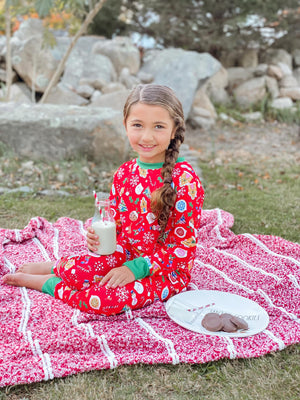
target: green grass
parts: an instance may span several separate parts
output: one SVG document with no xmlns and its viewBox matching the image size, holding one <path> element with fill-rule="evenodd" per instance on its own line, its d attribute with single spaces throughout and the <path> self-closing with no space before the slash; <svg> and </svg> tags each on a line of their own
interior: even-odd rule
<svg viewBox="0 0 300 400">
<path fill-rule="evenodd" d="M 278 121 L 279 123 L 296 124 L 300 125 L 300 102 L 295 102 L 293 109 L 286 108 L 284 109 L 276 109 L 272 107 L 272 101 L 271 96 L 267 95 L 260 101 L 248 107 L 242 107 L 237 104 L 234 99 L 231 104 L 227 105 L 221 104 L 215 104 L 215 107 L 218 114 L 223 113 L 228 115 L 237 121 L 241 122 L 241 123 L 245 122 L 245 118 L 242 114 L 260 111 L 265 121 Z"/>
<path fill-rule="evenodd" d="M 37 400 L 68 399 L 76 400 L 95 399 L 103 400 L 136 399 L 154 400 L 159 399 L 208 400 L 295 400 L 300 398 L 300 345 L 291 346 L 280 352 L 253 359 L 224 360 L 198 365 L 146 365 L 122 366 L 112 370 L 94 371 L 51 381 L 5 388 L 0 389 L 0 399 L 24 399 Z M 299 173 L 296 167 L 286 167 L 284 171 L 279 168 L 262 167 L 259 173 L 257 167 L 242 164 L 218 166 L 201 164 L 206 195 L 204 208 L 208 209 L 218 207 L 230 212 L 235 216 L 234 232 L 238 234 L 245 232 L 278 235 L 292 241 L 299 241 L 299 200 L 300 196 Z M 38 215 L 54 221 L 63 215 L 84 220 L 93 215 L 93 200 L 89 197 L 73 196 L 65 198 L 41 197 L 33 195 L 0 195 L 0 226 L 8 228 L 21 228 L 27 224 L 30 218 Z"/>
</svg>

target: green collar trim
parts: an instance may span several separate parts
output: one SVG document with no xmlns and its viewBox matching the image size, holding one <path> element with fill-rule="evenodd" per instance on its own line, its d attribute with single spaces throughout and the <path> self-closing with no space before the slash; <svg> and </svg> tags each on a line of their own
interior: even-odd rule
<svg viewBox="0 0 300 400">
<path fill-rule="evenodd" d="M 163 167 L 164 162 L 158 163 L 147 163 L 143 162 L 138 158 L 137 157 L 136 161 L 139 167 L 141 167 L 143 169 L 159 169 Z M 184 157 L 179 157 L 176 161 L 176 163 L 185 161 Z"/>
</svg>

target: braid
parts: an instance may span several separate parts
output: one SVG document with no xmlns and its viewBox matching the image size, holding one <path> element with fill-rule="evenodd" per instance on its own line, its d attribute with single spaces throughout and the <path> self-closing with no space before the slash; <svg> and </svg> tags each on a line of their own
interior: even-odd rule
<svg viewBox="0 0 300 400">
<path fill-rule="evenodd" d="M 181 145 L 184 139 L 184 135 L 183 134 L 185 130 L 184 123 L 178 127 L 174 138 L 170 142 L 168 149 L 166 150 L 165 159 L 161 172 L 164 183 L 162 187 L 156 190 L 152 195 L 151 204 L 151 208 L 153 212 L 157 217 L 157 221 L 161 229 L 161 231 L 157 241 L 162 241 L 171 210 L 174 206 L 176 198 L 176 192 L 172 184 L 172 173 L 178 157 L 180 145 Z"/>
</svg>

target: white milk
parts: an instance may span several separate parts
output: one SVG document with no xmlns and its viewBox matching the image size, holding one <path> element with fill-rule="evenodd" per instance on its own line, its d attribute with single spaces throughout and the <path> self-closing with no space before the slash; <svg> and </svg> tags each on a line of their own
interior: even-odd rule
<svg viewBox="0 0 300 400">
<path fill-rule="evenodd" d="M 99 220 L 92 223 L 92 227 L 94 230 L 96 235 L 98 235 L 100 244 L 98 247 L 97 254 L 104 255 L 108 255 L 114 253 L 116 250 L 116 226 L 114 221 L 107 221 Z"/>
</svg>

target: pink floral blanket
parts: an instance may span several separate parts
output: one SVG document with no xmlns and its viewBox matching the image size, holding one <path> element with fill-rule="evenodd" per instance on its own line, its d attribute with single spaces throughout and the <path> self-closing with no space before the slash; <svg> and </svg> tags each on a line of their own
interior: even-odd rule
<svg viewBox="0 0 300 400">
<path fill-rule="evenodd" d="M 163 303 L 157 302 L 143 309 L 112 317 L 105 317 L 85 314 L 45 294 L 23 288 L 0 285 L 0 386 L 37 382 L 90 370 L 113 368 L 123 364 L 188 363 L 203 363 L 224 358 L 240 358 L 255 357 L 284 348 L 300 341 L 300 246 L 278 237 L 248 234 L 235 235 L 230 229 L 233 224 L 233 216 L 225 211 L 216 209 L 203 211 L 197 254 L 190 290 L 201 289 L 224 291 L 240 295 L 255 301 L 266 310 L 270 318 L 269 326 L 260 333 L 253 336 L 232 338 L 206 335 L 190 331 L 178 325 L 169 318 Z M 40 217 L 36 217 L 22 230 L 0 230 L 0 276 L 14 271 L 26 261 L 54 260 L 62 255 L 85 252 L 85 224 L 77 220 L 62 217 L 54 224 Z"/>
</svg>

